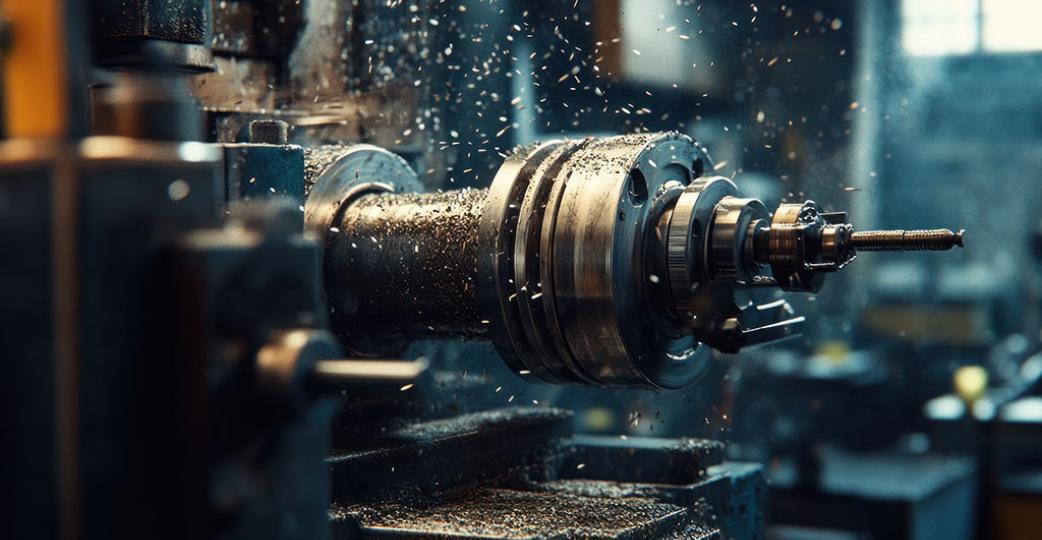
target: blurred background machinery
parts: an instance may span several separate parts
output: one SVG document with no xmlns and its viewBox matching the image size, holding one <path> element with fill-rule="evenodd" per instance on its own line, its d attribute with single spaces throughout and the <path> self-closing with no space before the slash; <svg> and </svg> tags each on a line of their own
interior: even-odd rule
<svg viewBox="0 0 1042 540">
<path fill-rule="evenodd" d="M 1040 194 L 1039 110 L 1030 97 L 1042 43 L 1024 23 L 1040 13 L 1034 3 L 1005 0 L 762 3 L 631 0 L 206 1 L 6 0 L 2 27 L 4 131 L 0 228 L 9 255 L 0 266 L 4 362 L 10 500 L 7 538 L 240 537 L 312 538 L 369 536 L 803 538 L 1034 538 L 1039 500 L 1037 353 L 1039 337 L 1036 210 Z M 949 248 L 962 242 L 959 232 L 857 234 L 861 228 L 906 229 L 966 225 L 973 248 L 939 256 L 870 254 L 844 269 L 857 250 Z"/>
</svg>

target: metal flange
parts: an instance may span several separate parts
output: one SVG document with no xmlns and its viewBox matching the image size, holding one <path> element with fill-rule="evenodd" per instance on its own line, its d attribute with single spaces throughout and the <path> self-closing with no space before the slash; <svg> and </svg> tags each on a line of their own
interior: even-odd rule
<svg viewBox="0 0 1042 540">
<path fill-rule="evenodd" d="M 731 180 L 718 176 L 695 179 L 678 199 L 669 223 L 667 241 L 667 261 L 669 282 L 675 310 L 682 316 L 693 312 L 698 286 L 709 281 L 708 252 L 710 229 L 717 204 L 726 197 L 737 195 L 738 188 Z"/>
<path fill-rule="evenodd" d="M 320 238 L 325 238 L 346 205 L 363 194 L 386 192 L 423 192 L 423 187 L 416 174 L 403 158 L 382 148 L 364 144 L 349 146 L 324 146 L 305 149 L 305 184 L 307 188 L 307 197 L 305 205 L 305 229 Z"/>
<path fill-rule="evenodd" d="M 650 264 L 648 255 L 659 248 L 655 236 L 661 214 L 670 208 L 681 190 L 705 168 L 704 151 L 685 135 L 643 134 L 609 138 L 549 143 L 523 151 L 504 164 L 491 187 L 482 220 L 479 263 L 483 317 L 490 321 L 496 346 L 515 370 L 544 380 L 606 386 L 680 387 L 703 375 L 710 364 L 708 351 L 650 305 L 657 300 L 659 280 Z"/>
</svg>

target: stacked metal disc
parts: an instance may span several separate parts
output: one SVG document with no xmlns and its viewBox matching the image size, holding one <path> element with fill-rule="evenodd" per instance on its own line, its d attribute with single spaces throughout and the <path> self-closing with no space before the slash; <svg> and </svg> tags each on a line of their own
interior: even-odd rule
<svg viewBox="0 0 1042 540">
<path fill-rule="evenodd" d="M 708 369 L 709 354 L 674 315 L 664 246 L 669 214 L 687 185 L 702 174 L 707 160 L 701 148 L 685 135 L 640 134 L 609 138 L 547 143 L 518 154 L 504 162 L 490 190 L 479 228 L 479 297 L 482 315 L 488 321 L 499 352 L 517 370 L 549 381 L 611 386 L 683 387 Z"/>
</svg>

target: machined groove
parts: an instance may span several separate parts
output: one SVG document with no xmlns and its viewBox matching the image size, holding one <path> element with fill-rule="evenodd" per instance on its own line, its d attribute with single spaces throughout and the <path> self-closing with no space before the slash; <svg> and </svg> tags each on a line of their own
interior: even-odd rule
<svg viewBox="0 0 1042 540">
<path fill-rule="evenodd" d="M 549 380 L 558 380 L 558 376 L 550 372 L 534 361 L 536 356 L 531 344 L 527 339 L 516 300 L 514 266 L 516 234 L 522 200 L 539 165 L 560 146 L 561 142 L 551 142 L 513 156 L 500 168 L 485 206 L 479 230 L 479 242 L 482 253 L 479 259 L 479 298 L 481 309 L 493 332 L 493 339 L 505 361 L 518 371 L 525 370 Z"/>
<path fill-rule="evenodd" d="M 514 283 L 516 303 L 520 311 L 522 327 L 530 343 L 546 361 L 546 367 L 563 380 L 592 384 L 595 380 L 584 372 L 576 362 L 563 339 L 557 339 L 562 334 L 558 327 L 554 299 L 552 268 L 541 265 L 545 247 L 541 239 L 544 223 L 549 219 L 552 223 L 556 218 L 556 205 L 549 202 L 554 192 L 559 192 L 565 179 L 561 173 L 571 156 L 584 145 L 586 141 L 575 144 L 565 144 L 543 161 L 531 180 L 522 201 L 516 231 L 514 254 Z"/>
</svg>

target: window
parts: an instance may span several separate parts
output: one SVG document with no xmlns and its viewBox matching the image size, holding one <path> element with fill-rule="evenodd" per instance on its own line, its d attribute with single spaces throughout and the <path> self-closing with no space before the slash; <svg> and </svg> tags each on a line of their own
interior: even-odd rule
<svg viewBox="0 0 1042 540">
<path fill-rule="evenodd" d="M 1042 0 L 902 0 L 902 42 L 904 50 L 910 55 L 925 56 L 955 55 L 982 52 L 1002 53 L 1007 52 L 1042 51 L 1042 33 L 1037 27 L 1042 17 Z"/>
<path fill-rule="evenodd" d="M 964 54 L 972 52 L 978 47 L 978 0 L 903 0 L 902 13 L 902 40 L 905 51 L 913 55 L 941 55 Z"/>
<path fill-rule="evenodd" d="M 1042 50 L 1042 31 L 1038 28 L 1042 20 L 1042 0 L 984 0 L 982 5 L 983 9 L 982 26 L 982 44 L 985 51 L 1010 52 Z"/>
</svg>

